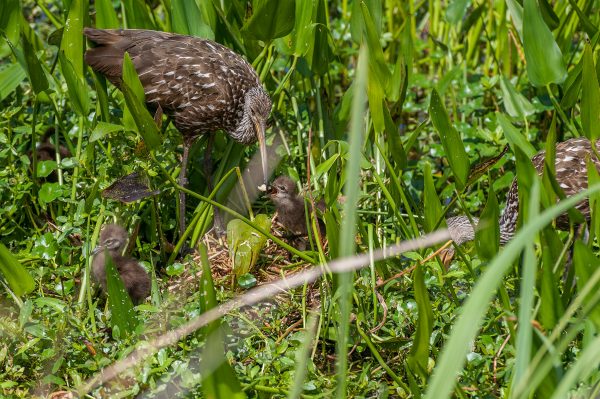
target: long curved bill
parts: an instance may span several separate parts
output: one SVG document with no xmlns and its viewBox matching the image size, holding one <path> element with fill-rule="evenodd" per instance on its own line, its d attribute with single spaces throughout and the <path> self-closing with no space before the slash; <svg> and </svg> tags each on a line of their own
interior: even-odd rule
<svg viewBox="0 0 600 399">
<path fill-rule="evenodd" d="M 267 187 L 268 183 L 269 174 L 268 169 L 268 157 L 266 145 L 265 132 L 265 128 L 263 124 L 255 122 L 257 135 L 258 139 L 261 156 L 261 161 L 263 173 L 263 177 L 264 187 Z"/>
</svg>

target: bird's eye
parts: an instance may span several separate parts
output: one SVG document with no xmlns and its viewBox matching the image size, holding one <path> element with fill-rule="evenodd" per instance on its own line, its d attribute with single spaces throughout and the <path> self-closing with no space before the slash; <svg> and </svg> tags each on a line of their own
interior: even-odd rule
<svg viewBox="0 0 600 399">
<path fill-rule="evenodd" d="M 287 191 L 285 186 L 278 186 L 278 190 L 285 192 Z"/>
</svg>

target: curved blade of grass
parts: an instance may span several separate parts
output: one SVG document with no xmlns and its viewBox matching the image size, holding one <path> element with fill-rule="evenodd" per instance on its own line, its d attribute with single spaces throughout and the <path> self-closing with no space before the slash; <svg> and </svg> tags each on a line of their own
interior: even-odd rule
<svg viewBox="0 0 600 399">
<path fill-rule="evenodd" d="M 49 83 L 42 65 L 35 52 L 34 48 L 26 36 L 22 34 L 22 47 L 28 75 L 33 91 L 38 95 L 49 88 Z M 13 48 L 13 52 L 17 49 Z"/>
<path fill-rule="evenodd" d="M 486 204 L 481 214 L 479 224 L 480 228 L 476 229 L 475 236 L 475 241 L 478 252 L 481 257 L 486 260 L 490 260 L 497 255 L 499 248 L 499 211 L 497 198 L 492 186 L 490 188 Z"/>
<path fill-rule="evenodd" d="M 0 271 L 11 289 L 12 289 L 17 296 L 20 296 L 30 292 L 35 288 L 35 283 L 33 279 L 26 269 L 2 243 L 0 243 Z"/>
<path fill-rule="evenodd" d="M 525 56 L 527 64 L 527 73 L 532 84 L 539 87 L 547 85 L 551 83 L 561 83 L 565 80 L 567 73 L 562 57 L 562 53 L 555 40 L 551 32 L 543 19 L 538 5 L 536 0 L 524 0 L 523 23 L 523 44 Z"/>
<path fill-rule="evenodd" d="M 504 133 L 507 140 L 514 151 L 517 147 L 521 149 L 529 158 L 533 157 L 537 152 L 537 151 L 529 141 L 516 129 L 505 115 L 497 112 L 497 119 Z"/>
<path fill-rule="evenodd" d="M 427 233 L 433 231 L 437 226 L 444 213 L 441 203 L 437 194 L 433 180 L 431 169 L 431 165 L 427 162 L 424 167 L 424 229 Z"/>
<path fill-rule="evenodd" d="M 490 302 L 505 275 L 511 268 L 514 261 L 535 234 L 557 217 L 589 195 L 600 191 L 600 183 L 571 197 L 546 210 L 537 218 L 526 224 L 490 264 L 475 286 L 466 302 L 460 309 L 460 314 L 445 345 L 429 384 L 425 399 L 441 399 L 450 397 L 454 386 L 456 377 L 464 365 L 466 356 L 479 329 Z"/>
<path fill-rule="evenodd" d="M 349 155 L 346 166 L 346 174 L 347 178 L 344 190 L 344 194 L 346 198 L 341 228 L 339 257 L 345 257 L 355 254 L 355 241 L 358 193 L 359 195 L 360 169 L 360 164 L 363 156 L 361 152 L 363 144 L 365 110 L 368 51 L 366 47 L 361 47 L 359 54 L 352 107 L 352 116 L 349 134 Z M 353 287 L 353 273 L 348 273 L 341 273 L 338 277 L 339 286 L 338 290 L 339 296 L 339 331 L 336 351 L 337 355 L 336 373 L 337 383 L 336 398 L 346 398 L 348 358 L 347 360 L 351 294 Z"/>
<path fill-rule="evenodd" d="M 71 105 L 77 114 L 82 117 L 87 116 L 89 111 L 89 99 L 85 83 L 78 76 L 75 71 L 73 64 L 66 57 L 62 50 L 59 54 L 59 59 L 64 78 L 67 84 L 68 94 L 71 101 Z"/>
<path fill-rule="evenodd" d="M 503 94 L 504 105 L 507 112 L 512 117 L 521 119 L 534 113 L 536 111 L 528 99 L 518 92 L 512 84 L 506 77 L 502 76 L 500 80 L 500 84 Z"/>
<path fill-rule="evenodd" d="M 594 63 L 592 50 L 590 44 L 586 42 L 583 57 L 583 61 L 582 80 L 586 83 L 582 85 L 581 105 L 581 122 L 583 130 L 585 136 L 591 140 L 597 140 L 600 136 L 600 87 Z"/>
<path fill-rule="evenodd" d="M 451 168 L 455 177 L 457 187 L 461 189 L 465 186 L 469 173 L 469 160 L 459 133 L 453 126 L 447 113 L 442 100 L 436 88 L 432 89 L 429 110 L 429 114 L 435 128 L 438 132 L 440 136 L 444 150 L 449 162 Z"/>
</svg>

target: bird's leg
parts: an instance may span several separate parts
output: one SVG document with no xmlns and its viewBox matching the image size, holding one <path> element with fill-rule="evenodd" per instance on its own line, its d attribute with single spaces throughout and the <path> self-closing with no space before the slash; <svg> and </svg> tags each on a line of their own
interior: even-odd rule
<svg viewBox="0 0 600 399">
<path fill-rule="evenodd" d="M 205 150 L 204 159 L 204 171 L 208 189 L 209 195 L 213 190 L 213 185 L 212 176 L 213 170 L 212 155 L 212 151 L 215 137 L 214 133 L 210 133 L 207 142 Z M 214 221 L 213 223 L 213 227 L 217 236 L 222 236 L 225 231 L 223 224 L 223 220 L 220 211 L 217 207 L 213 207 L 213 217 Z"/>
<path fill-rule="evenodd" d="M 187 166 L 190 148 L 194 139 L 184 138 L 183 143 L 183 153 L 181 163 L 181 167 L 178 180 L 179 186 L 186 187 L 188 182 L 186 177 L 187 171 Z M 179 231 L 180 239 L 184 235 L 186 227 L 185 219 L 186 201 L 185 193 L 181 190 L 179 193 Z"/>
</svg>

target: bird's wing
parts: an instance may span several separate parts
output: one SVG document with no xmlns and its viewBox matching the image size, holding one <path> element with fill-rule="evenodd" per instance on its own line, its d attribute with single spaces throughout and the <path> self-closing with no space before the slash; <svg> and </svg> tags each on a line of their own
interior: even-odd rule
<svg viewBox="0 0 600 399">
<path fill-rule="evenodd" d="M 193 106 L 207 119 L 214 113 L 223 112 L 218 107 L 224 107 L 231 103 L 237 93 L 243 93 L 249 88 L 260 84 L 256 74 L 250 65 L 234 52 L 218 43 L 193 37 L 145 30 L 108 30 L 86 29 L 84 32 L 89 39 L 99 45 L 86 51 L 86 62 L 95 70 L 104 74 L 112 83 L 119 85 L 121 81 L 123 57 L 126 51 L 130 56 L 144 88 L 147 102 L 159 104 L 168 113 Z"/>
</svg>

